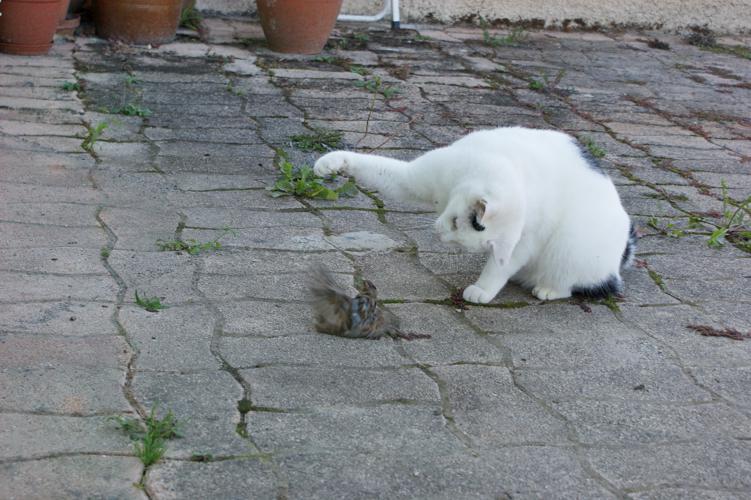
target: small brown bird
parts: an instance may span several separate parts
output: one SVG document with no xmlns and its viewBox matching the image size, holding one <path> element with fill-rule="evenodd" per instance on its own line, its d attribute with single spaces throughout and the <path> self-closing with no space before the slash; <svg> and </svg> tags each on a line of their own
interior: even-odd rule
<svg viewBox="0 0 751 500">
<path fill-rule="evenodd" d="M 352 298 L 334 281 L 330 273 L 322 266 L 316 266 L 311 271 L 311 281 L 310 288 L 315 318 L 315 327 L 318 332 L 350 338 L 357 338 L 378 339 L 385 335 L 411 340 L 419 338 L 431 338 L 426 334 L 410 334 L 399 331 L 397 318 L 389 313 L 388 319 L 377 305 L 377 291 L 375 285 L 367 280 L 363 280 L 360 292 L 356 297 Z"/>
</svg>

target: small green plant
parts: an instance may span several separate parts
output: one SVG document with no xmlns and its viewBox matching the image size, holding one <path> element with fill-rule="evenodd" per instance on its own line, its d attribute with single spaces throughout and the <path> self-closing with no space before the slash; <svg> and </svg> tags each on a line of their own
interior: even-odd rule
<svg viewBox="0 0 751 500">
<path fill-rule="evenodd" d="M 374 76 L 373 78 L 355 82 L 355 86 L 359 87 L 372 93 L 381 95 L 386 99 L 391 99 L 400 91 L 395 87 L 384 84 L 380 76 Z"/>
<path fill-rule="evenodd" d="M 541 78 L 532 78 L 528 86 L 531 90 L 567 95 L 575 93 L 574 87 L 560 88 L 559 85 L 566 73 L 566 69 L 560 69 L 554 78 L 551 80 L 545 72 L 542 73 Z"/>
<path fill-rule="evenodd" d="M 673 238 L 679 238 L 685 236 L 686 234 L 685 230 L 681 229 L 671 222 L 666 223 L 664 226 L 661 225 L 656 217 L 651 217 L 647 221 L 647 225 L 652 228 L 663 234 Z"/>
<path fill-rule="evenodd" d="M 513 45 L 524 42 L 528 37 L 528 35 L 522 27 L 515 27 L 508 35 L 504 37 L 491 36 L 487 28 L 483 29 L 483 43 L 488 46 L 495 47 Z"/>
<path fill-rule="evenodd" d="M 428 41 L 432 41 L 432 39 L 431 37 L 419 34 L 415 34 L 414 39 L 417 41 L 422 41 L 426 42 Z"/>
<path fill-rule="evenodd" d="M 369 36 L 367 34 L 363 33 L 355 33 L 354 35 L 354 39 L 362 44 L 366 44 L 369 40 Z"/>
<path fill-rule="evenodd" d="M 220 234 L 214 239 L 207 242 L 200 242 L 194 239 L 183 240 L 179 239 L 171 240 L 157 240 L 156 244 L 160 251 L 173 251 L 180 252 L 184 251 L 192 255 L 196 255 L 202 252 L 219 250 L 222 246 L 219 240 L 228 234 L 237 235 L 236 230 L 225 226 Z"/>
<path fill-rule="evenodd" d="M 200 24 L 202 20 L 202 17 L 198 11 L 193 7 L 185 7 L 181 12 L 179 25 L 182 27 L 197 31 L 199 30 Z"/>
<path fill-rule="evenodd" d="M 598 159 L 603 158 L 606 154 L 606 150 L 596 144 L 592 139 L 588 137 L 584 137 L 582 140 L 583 144 L 592 156 Z"/>
<path fill-rule="evenodd" d="M 704 222 L 714 226 L 716 228 L 709 234 L 708 245 L 711 247 L 723 247 L 725 241 L 730 241 L 742 249 L 751 252 L 751 232 L 745 224 L 745 218 L 748 210 L 751 205 L 751 195 L 741 203 L 733 204 L 728 194 L 728 188 L 726 182 L 722 179 L 721 186 L 723 199 L 722 220 L 720 224 L 714 224 L 706 220 Z M 735 210 L 730 209 L 731 206 L 735 206 Z"/>
<path fill-rule="evenodd" d="M 100 256 L 105 259 L 109 257 L 110 255 L 110 249 L 106 247 L 102 247 L 100 251 Z"/>
<path fill-rule="evenodd" d="M 155 296 L 150 298 L 146 297 L 139 297 L 138 290 L 135 290 L 135 301 L 137 305 L 150 312 L 158 312 L 166 307 L 161 302 L 160 298 Z"/>
<path fill-rule="evenodd" d="M 152 113 L 150 109 L 131 103 L 116 109 L 112 110 L 113 113 L 129 116 L 149 117 Z"/>
<path fill-rule="evenodd" d="M 65 81 L 61 86 L 62 90 L 69 91 L 80 91 L 81 87 L 79 83 L 77 82 L 73 82 Z"/>
<path fill-rule="evenodd" d="M 132 87 L 142 83 L 142 81 L 136 77 L 136 75 L 132 73 L 128 73 L 125 78 L 125 82 L 128 87 Z"/>
<path fill-rule="evenodd" d="M 353 181 L 349 180 L 338 188 L 332 189 L 323 184 L 324 179 L 316 176 L 312 168 L 308 166 L 296 168 L 283 153 L 278 164 L 280 174 L 273 185 L 266 188 L 270 193 L 272 197 L 292 196 L 317 199 L 323 199 L 332 201 L 336 200 L 341 196 L 354 196 L 358 191 Z"/>
<path fill-rule="evenodd" d="M 247 94 L 244 90 L 236 88 L 231 80 L 227 82 L 226 89 L 226 90 L 231 93 L 238 96 L 244 96 Z"/>
<path fill-rule="evenodd" d="M 528 87 L 532 90 L 539 91 L 543 90 L 545 88 L 545 84 L 541 81 L 536 79 L 532 79 L 529 83 Z"/>
<path fill-rule="evenodd" d="M 181 424 L 176 418 L 171 410 L 161 419 L 156 416 L 157 405 L 155 404 L 148 416 L 142 421 L 136 418 L 117 416 L 112 418 L 134 443 L 134 450 L 135 454 L 147 468 L 161 459 L 165 451 L 165 440 L 181 437 Z"/>
<path fill-rule="evenodd" d="M 313 58 L 314 63 L 315 62 L 321 62 L 329 64 L 333 64 L 335 65 L 339 63 L 340 59 L 338 57 L 330 55 L 320 55 Z"/>
<path fill-rule="evenodd" d="M 338 131 L 323 129 L 325 128 L 313 128 L 312 133 L 295 135 L 290 138 L 293 145 L 299 149 L 306 151 L 324 152 L 342 148 L 342 133 Z"/>
<path fill-rule="evenodd" d="M 369 74 L 370 73 L 368 70 L 361 66 L 357 65 L 351 65 L 350 67 L 350 71 L 361 76 L 365 76 Z"/>
<path fill-rule="evenodd" d="M 87 130 L 87 134 L 84 138 L 81 144 L 81 148 L 90 153 L 94 152 L 93 151 L 94 144 L 102 137 L 104 130 L 110 125 L 106 122 L 99 122 L 96 126 L 86 125 Z"/>
</svg>

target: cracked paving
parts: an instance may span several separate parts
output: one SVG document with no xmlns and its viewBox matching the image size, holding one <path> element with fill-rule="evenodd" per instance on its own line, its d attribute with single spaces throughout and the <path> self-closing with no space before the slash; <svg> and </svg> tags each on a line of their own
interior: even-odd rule
<svg viewBox="0 0 751 500">
<path fill-rule="evenodd" d="M 646 33 L 531 32 L 518 43 L 488 47 L 478 29 L 429 27 L 395 32 L 371 26 L 368 41 L 349 49 L 338 41 L 354 28 L 340 26 L 324 57 L 278 55 L 264 48 L 254 24 L 208 19 L 204 40 L 185 39 L 153 49 L 110 45 L 92 37 L 59 42 L 42 58 L 0 56 L 0 246 L 0 497 L 215 498 L 542 498 L 745 498 L 751 490 L 751 341 L 700 335 L 688 325 L 751 331 L 751 257 L 749 241 L 736 227 L 710 245 L 728 210 L 750 215 L 742 203 L 751 193 L 751 62 L 737 53 L 705 51 L 662 33 L 671 50 L 651 49 Z M 458 309 L 449 296 L 474 280 L 482 265 L 477 257 L 444 248 L 433 234 L 430 207 L 390 202 L 364 190 L 336 202 L 267 195 L 276 177 L 275 156 L 284 148 L 293 164 L 312 164 L 318 154 L 296 149 L 290 137 L 321 127 L 341 132 L 345 148 L 407 159 L 446 144 L 475 129 L 510 125 L 561 129 L 593 145 L 641 233 L 636 266 L 625 272 L 625 298 L 594 303 L 567 300 L 543 303 L 511 284 L 488 306 Z M 364 276 L 377 283 L 382 301 L 411 331 L 433 335 L 428 341 L 352 341 L 314 333 L 305 301 L 305 268 L 323 261 L 344 284 Z M 183 423 L 182 436 L 168 441 L 163 459 L 145 468 L 111 416 L 145 418 L 154 407 L 161 416 L 169 410 Z M 152 313 L 135 304 L 135 290 L 143 297 L 158 297 L 166 308 Z M 376 78 L 399 93 L 370 93 L 365 82 Z M 146 111 L 142 117 L 111 114 L 128 103 Z M 167 251 L 163 244 L 178 241 L 211 247 Z M 90 148 L 81 141 L 102 122 L 108 125 Z M 78 81 L 80 92 L 62 90 L 64 81 Z M 748 47 L 751 38 L 723 41 Z"/>
</svg>

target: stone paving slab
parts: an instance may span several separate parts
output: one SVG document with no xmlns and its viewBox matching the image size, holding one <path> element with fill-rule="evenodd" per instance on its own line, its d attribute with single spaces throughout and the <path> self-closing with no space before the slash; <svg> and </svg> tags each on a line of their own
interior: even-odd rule
<svg viewBox="0 0 751 500">
<path fill-rule="evenodd" d="M 323 57 L 279 55 L 266 49 L 258 23 L 239 18 L 209 18 L 201 35 L 156 47 L 132 47 L 84 37 L 56 43 L 44 57 L 0 56 L 0 300 L 0 498 L 660 498 L 747 498 L 751 490 L 751 341 L 699 335 L 690 325 L 749 332 L 751 257 L 740 239 L 710 246 L 709 234 L 750 194 L 751 66 L 742 49 L 703 50 L 667 33 L 527 31 L 522 40 L 486 44 L 481 28 L 431 26 L 393 32 L 382 26 L 338 26 Z M 435 236 L 430 205 L 395 201 L 365 191 L 333 201 L 268 196 L 282 149 L 294 165 L 312 165 L 321 151 L 302 151 L 291 138 L 320 128 L 341 133 L 341 148 L 408 160 L 481 128 L 516 125 L 563 130 L 600 148 L 604 171 L 612 177 L 640 235 L 635 267 L 624 271 L 626 296 L 601 303 L 575 299 L 543 303 L 512 283 L 489 305 L 460 308 L 449 296 L 476 279 L 484 257 L 444 246 Z M 375 282 L 384 307 L 401 320 L 403 331 L 431 334 L 430 340 L 347 340 L 314 333 L 307 301 L 307 269 L 323 262 L 347 291 L 362 278 Z M 181 437 L 166 441 L 164 457 L 145 466 L 113 415 L 145 421 L 152 410 L 159 419 L 171 411 L 181 423 Z M 80 147 L 88 126 L 109 124 L 89 152 Z M 151 313 L 135 303 L 135 291 L 168 307 Z M 128 103 L 148 110 L 143 117 L 118 115 L 112 111 Z M 193 244 L 192 250 L 161 251 L 158 240 Z M 669 42 L 669 51 L 649 47 L 651 37 Z M 82 91 L 62 91 L 64 81 L 79 82 Z M 720 44 L 748 44 L 748 38 L 722 39 Z M 509 30 L 491 29 L 492 36 L 507 37 Z"/>
</svg>

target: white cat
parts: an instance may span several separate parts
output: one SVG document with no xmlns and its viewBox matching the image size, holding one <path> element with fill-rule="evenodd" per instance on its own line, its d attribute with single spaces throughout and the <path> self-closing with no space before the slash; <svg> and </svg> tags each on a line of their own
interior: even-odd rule
<svg viewBox="0 0 751 500">
<path fill-rule="evenodd" d="M 556 131 L 514 127 L 474 132 L 446 147 L 431 151 L 410 162 L 344 151 L 329 152 L 315 163 L 315 172 L 322 177 L 338 173 L 353 176 L 363 185 L 400 200 L 420 200 L 433 203 L 440 215 L 435 224 L 442 241 L 458 243 L 472 251 L 488 251 L 490 256 L 477 282 L 464 290 L 464 300 L 488 304 L 511 279 L 533 289 L 532 293 L 541 300 L 552 300 L 578 294 L 593 297 L 622 293 L 621 267 L 630 264 L 634 254 L 636 235 L 611 179 L 600 169 L 595 159 L 570 136 Z"/>
</svg>

